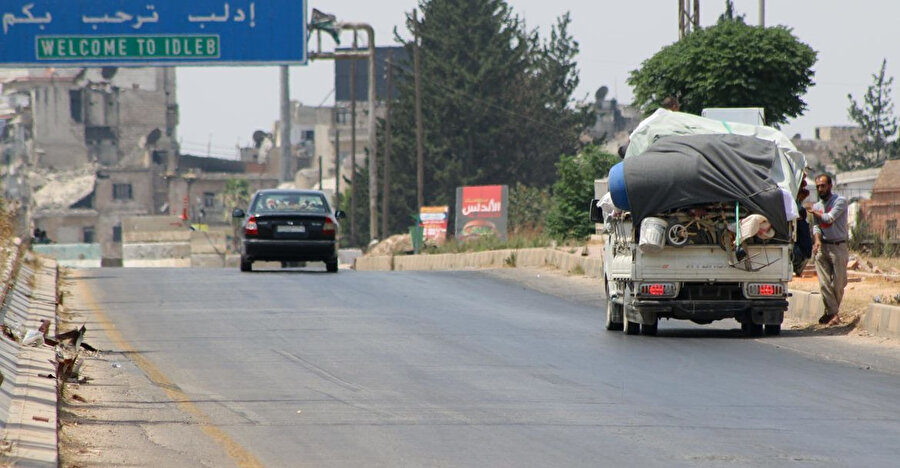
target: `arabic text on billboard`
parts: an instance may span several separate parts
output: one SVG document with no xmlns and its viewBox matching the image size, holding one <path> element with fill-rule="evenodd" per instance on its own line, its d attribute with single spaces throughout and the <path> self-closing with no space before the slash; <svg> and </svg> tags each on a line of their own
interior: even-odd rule
<svg viewBox="0 0 900 468">
<path fill-rule="evenodd" d="M 420 218 L 424 231 L 424 236 L 425 240 L 432 244 L 442 244 L 446 239 L 449 216 L 449 206 L 422 206 L 420 213 Z"/>
<path fill-rule="evenodd" d="M 505 241 L 507 234 L 507 214 L 508 208 L 507 204 L 508 191 L 507 186 L 499 185 L 492 186 L 481 186 L 461 187 L 457 189 L 456 237 L 463 240 L 488 235 L 493 235 Z"/>
</svg>

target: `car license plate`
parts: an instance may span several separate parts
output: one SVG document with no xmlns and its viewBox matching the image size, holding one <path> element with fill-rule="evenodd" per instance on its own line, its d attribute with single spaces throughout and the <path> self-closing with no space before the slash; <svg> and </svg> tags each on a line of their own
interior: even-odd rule
<svg viewBox="0 0 900 468">
<path fill-rule="evenodd" d="M 286 233 L 306 233 L 306 228 L 302 225 L 280 225 L 276 227 L 277 232 Z"/>
</svg>

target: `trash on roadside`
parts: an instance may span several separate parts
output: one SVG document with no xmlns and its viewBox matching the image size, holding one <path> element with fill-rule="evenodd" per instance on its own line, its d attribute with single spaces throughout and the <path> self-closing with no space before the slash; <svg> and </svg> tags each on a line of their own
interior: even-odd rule
<svg viewBox="0 0 900 468">
<path fill-rule="evenodd" d="M 14 320 L 5 320 L 2 326 L 2 330 L 3 334 L 12 340 L 16 342 L 20 342 L 25 334 L 25 329 L 24 325 Z"/>
<path fill-rule="evenodd" d="M 121 364 L 117 362 L 113 362 L 111 365 L 112 368 L 121 368 Z"/>
<path fill-rule="evenodd" d="M 42 332 L 38 330 L 28 330 L 22 340 L 22 346 L 31 346 L 36 347 L 44 344 L 44 337 Z"/>
</svg>

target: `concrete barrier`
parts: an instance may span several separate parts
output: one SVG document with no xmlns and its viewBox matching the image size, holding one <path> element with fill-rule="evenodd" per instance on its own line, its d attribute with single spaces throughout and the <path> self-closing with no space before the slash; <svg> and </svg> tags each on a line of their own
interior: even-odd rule
<svg viewBox="0 0 900 468">
<path fill-rule="evenodd" d="M 568 273 L 572 273 L 581 270 L 585 276 L 598 278 L 603 276 L 602 258 L 598 257 L 587 257 L 547 248 L 532 248 L 528 249 L 514 249 L 452 254 L 434 254 L 360 257 L 355 260 L 354 268 L 360 271 L 417 271 L 492 268 L 501 268 L 510 266 L 529 267 L 553 266 Z"/>
<path fill-rule="evenodd" d="M 817 292 L 797 291 L 792 289 L 789 299 L 789 306 L 786 317 L 805 322 L 813 323 L 817 323 L 818 319 L 824 314 L 824 305 L 821 295 Z"/>
<path fill-rule="evenodd" d="M 96 268 L 101 266 L 101 261 L 102 255 L 100 243 L 78 243 L 76 244 L 32 244 L 32 250 L 37 253 L 44 256 L 54 258 L 60 266 L 79 268 Z"/>
<path fill-rule="evenodd" d="M 868 308 L 861 318 L 859 327 L 876 336 L 891 338 L 900 338 L 900 307 L 889 305 L 873 303 L 868 306 Z"/>
<path fill-rule="evenodd" d="M 5 447 L 3 455 L 4 462 L 17 466 L 36 466 L 56 467 L 58 462 L 57 417 L 57 390 L 56 379 L 45 377 L 55 373 L 56 352 L 51 346 L 28 347 L 3 337 L 0 341 L 0 371 L 4 377 L 0 389 L 0 426 Z M 37 330 L 42 319 L 50 320 L 50 335 L 56 334 L 56 264 L 53 259 L 43 258 L 39 270 L 35 271 L 30 261 L 23 263 L 16 278 L 10 278 L 13 285 L 1 313 L 3 321 L 7 323 L 18 323 L 27 330 Z"/>
</svg>

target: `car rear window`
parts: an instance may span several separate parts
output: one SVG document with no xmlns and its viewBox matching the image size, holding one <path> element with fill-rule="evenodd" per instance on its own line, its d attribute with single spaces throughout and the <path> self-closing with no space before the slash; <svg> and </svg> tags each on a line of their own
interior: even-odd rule
<svg viewBox="0 0 900 468">
<path fill-rule="evenodd" d="M 266 212 L 292 212 L 315 213 L 328 213 L 327 203 L 322 195 L 312 194 L 274 193 L 260 195 L 255 202 L 252 211 L 257 213 Z"/>
</svg>

